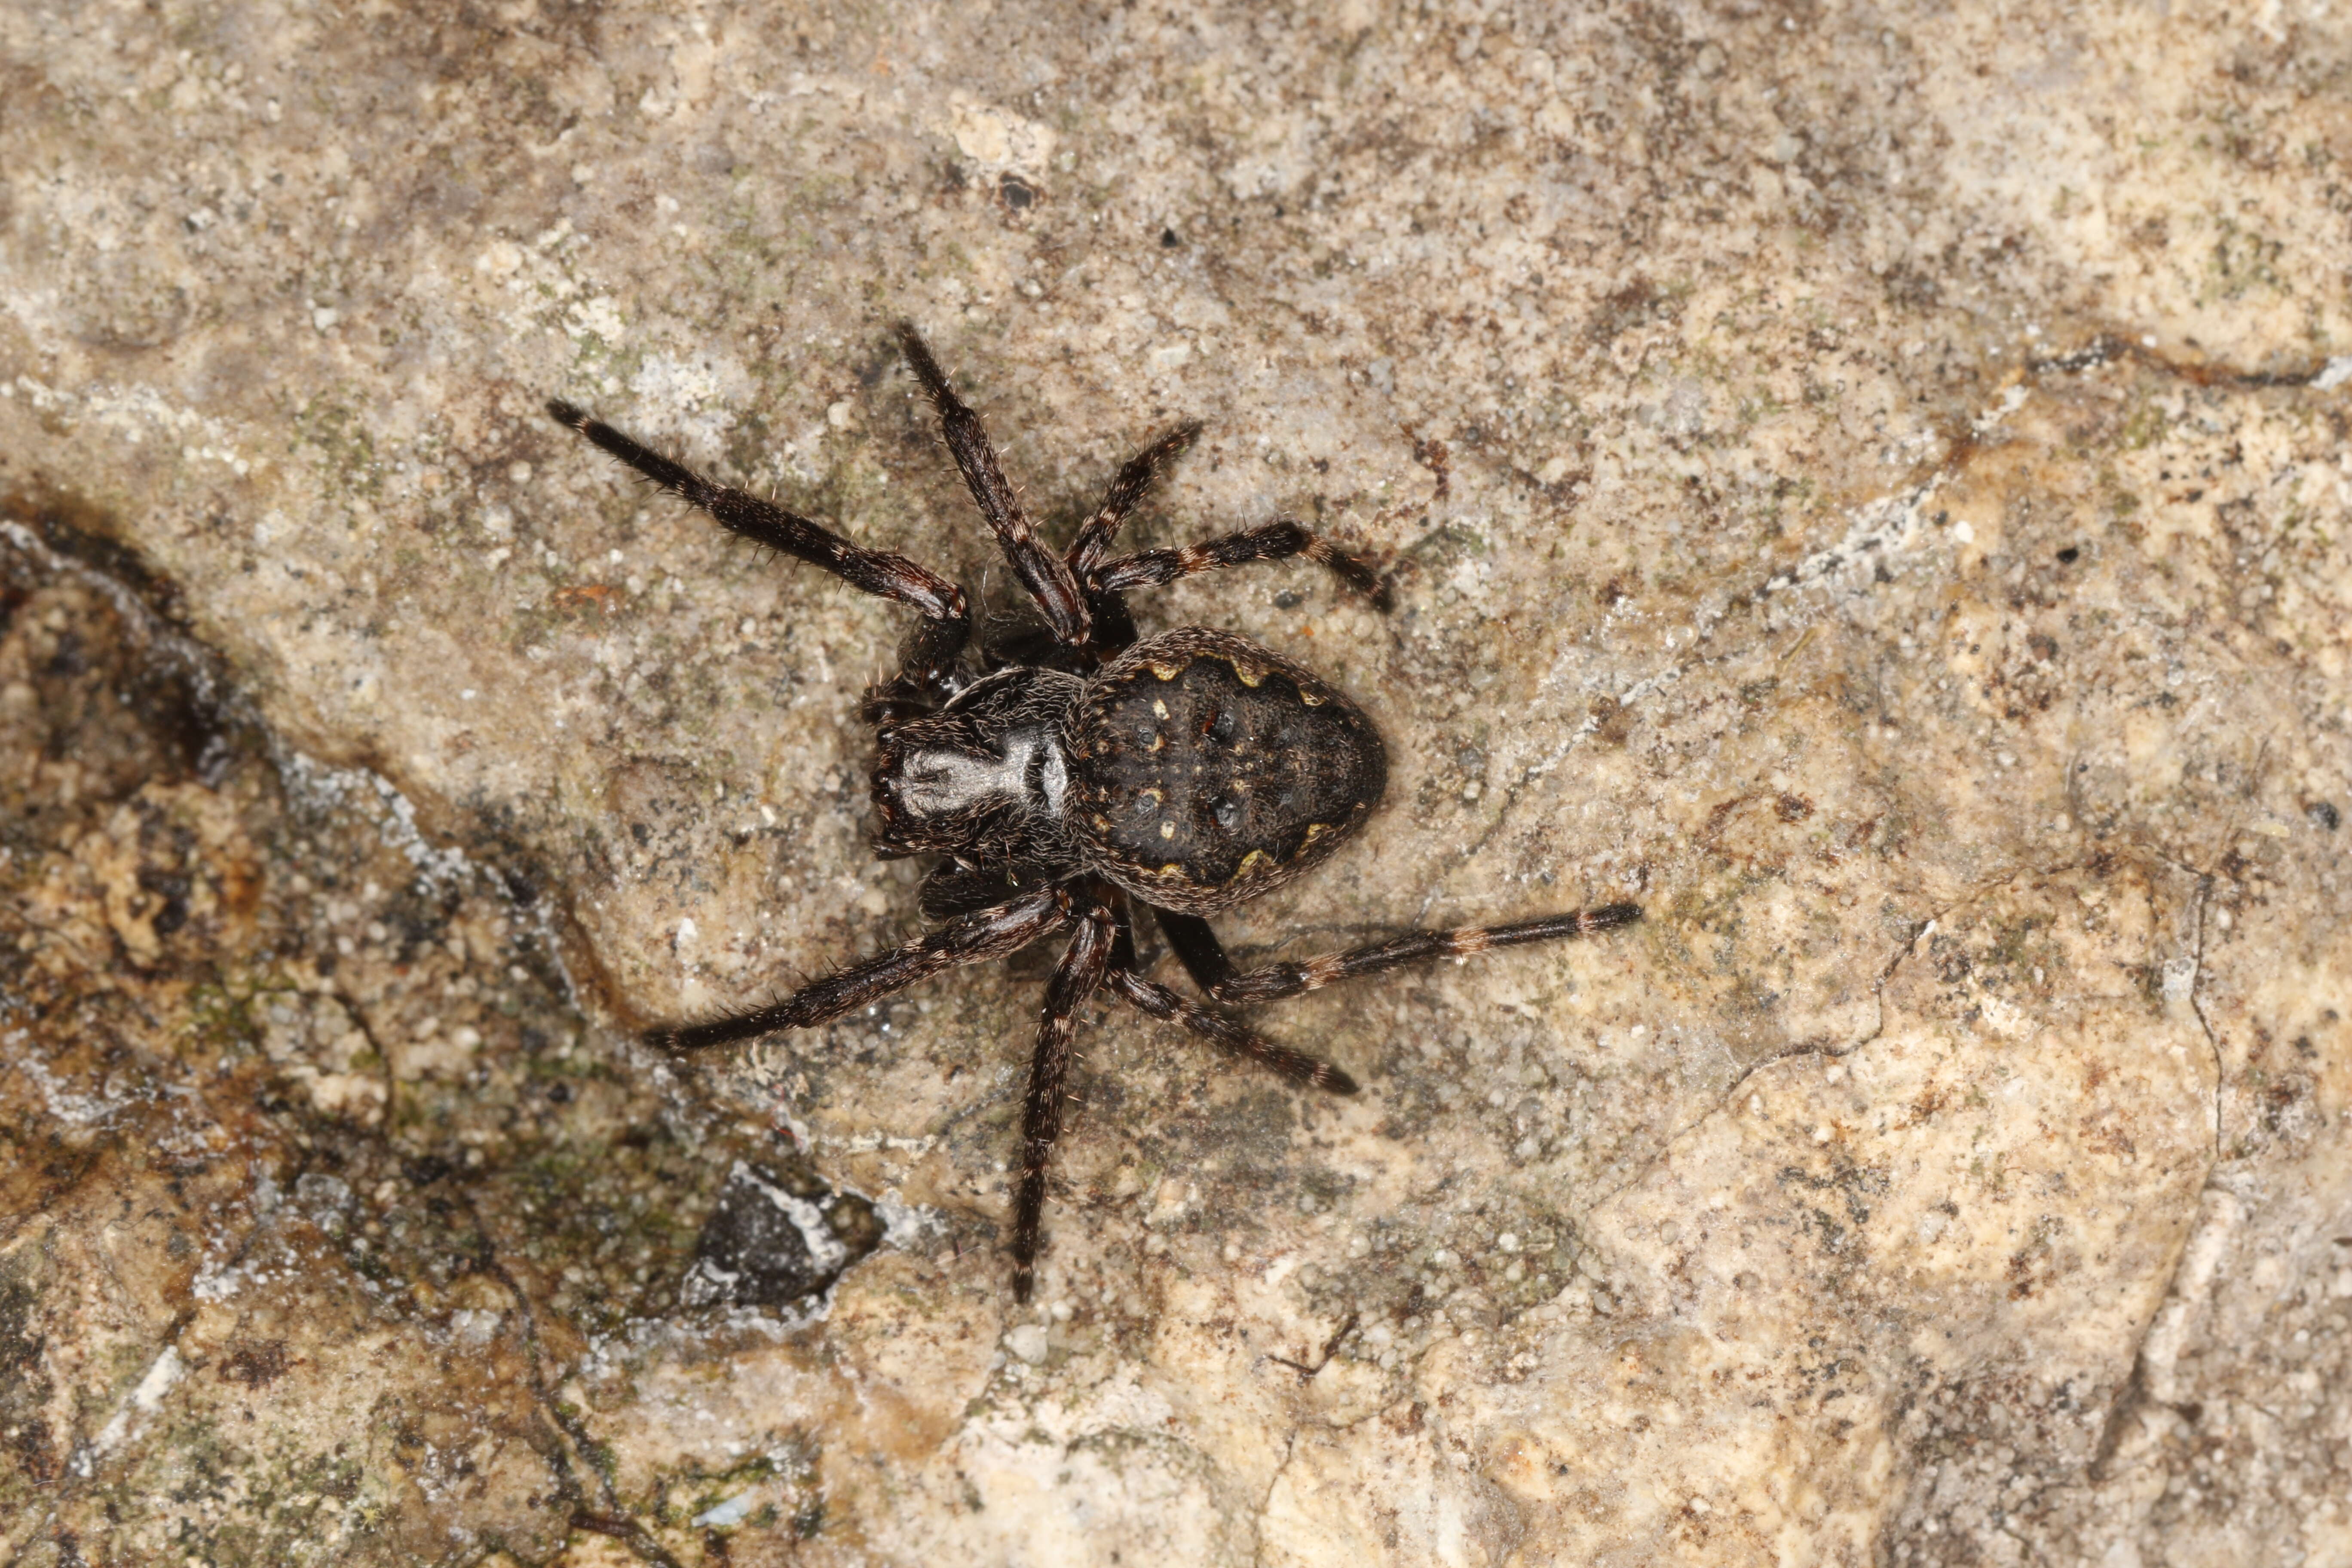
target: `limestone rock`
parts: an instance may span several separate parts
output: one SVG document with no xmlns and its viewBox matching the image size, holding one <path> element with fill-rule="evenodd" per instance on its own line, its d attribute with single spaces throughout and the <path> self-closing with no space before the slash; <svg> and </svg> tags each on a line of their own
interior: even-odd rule
<svg viewBox="0 0 2352 1568">
<path fill-rule="evenodd" d="M 0 18 L 0 1542 L 13 1561 L 1439 1563 L 2345 1561 L 2352 1315 L 2352 891 L 2342 868 L 2352 790 L 2352 303 L 2344 271 L 2352 28 L 2331 12 L 1420 6 L 1241 7 L 352 7 L 170 0 L 142 10 L 18 7 Z M 1223 625 L 1326 670 L 1377 716 L 1395 759 L 1387 809 L 1322 872 L 1220 921 L 1240 952 L 1297 958 L 1390 930 L 1637 900 L 1633 930 L 1317 992 L 1262 1018 L 1362 1080 L 1353 1100 L 1303 1098 L 1129 1014 L 1095 1013 L 1034 1311 L 1013 1307 L 999 1235 L 1042 954 L 917 990 L 830 1027 L 681 1066 L 631 1045 L 635 1026 L 761 996 L 910 929 L 916 868 L 869 858 L 858 700 L 906 632 L 903 613 L 725 540 L 547 421 L 551 395 L 970 584 L 1002 628 L 1019 609 L 889 342 L 900 316 L 925 328 L 1051 532 L 1074 527 L 1122 458 L 1182 418 L 1210 425 L 1132 530 L 1149 546 L 1295 516 L 1394 574 L 1385 618 L 1301 563 L 1208 574 L 1137 600 L 1145 626 Z"/>
</svg>

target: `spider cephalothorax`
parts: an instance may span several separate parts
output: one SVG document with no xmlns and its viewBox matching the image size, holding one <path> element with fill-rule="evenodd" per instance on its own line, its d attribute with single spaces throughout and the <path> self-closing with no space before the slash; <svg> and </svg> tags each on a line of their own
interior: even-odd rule
<svg viewBox="0 0 2352 1568">
<path fill-rule="evenodd" d="M 1486 928 L 1413 931 L 1349 952 L 1237 973 L 1204 918 L 1288 882 L 1323 859 L 1365 823 L 1386 785 L 1387 754 L 1374 725 L 1353 701 L 1307 668 L 1234 634 L 1190 626 L 1139 640 L 1123 595 L 1216 567 L 1305 554 L 1385 608 L 1388 590 L 1368 568 L 1297 523 L 1283 521 L 1191 546 L 1109 557 L 1110 542 L 1162 465 L 1189 445 L 1199 426 L 1181 427 L 1128 462 L 1066 552 L 1039 542 L 982 428 L 909 325 L 898 334 L 971 491 L 1046 624 L 1046 638 L 1013 656 L 984 649 L 973 668 L 964 591 L 904 557 L 866 549 L 755 496 L 713 484 L 564 403 L 548 405 L 553 417 L 745 538 L 824 567 L 866 591 L 911 605 L 924 616 L 899 673 L 868 695 L 878 748 L 872 783 L 878 854 L 940 857 L 922 885 L 926 933 L 759 1009 L 649 1034 L 657 1046 L 694 1049 L 825 1022 L 953 966 L 1003 956 L 1057 932 L 1071 938 L 1048 990 L 1024 1107 L 1023 1170 L 1012 1223 L 1015 1297 L 1031 1294 L 1048 1163 L 1060 1130 L 1076 1010 L 1098 988 L 1297 1081 L 1347 1093 L 1357 1086 L 1339 1069 L 1270 1041 L 1220 1007 L 1195 1003 L 1140 973 L 1131 932 L 1135 909 L 1149 909 L 1189 976 L 1217 1004 L 1265 1003 L 1420 960 L 1612 930 L 1639 918 L 1630 903 Z"/>
</svg>

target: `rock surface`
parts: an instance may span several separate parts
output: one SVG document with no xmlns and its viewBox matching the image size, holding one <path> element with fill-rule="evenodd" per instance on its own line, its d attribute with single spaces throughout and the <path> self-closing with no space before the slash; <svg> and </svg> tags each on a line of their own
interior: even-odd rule
<svg viewBox="0 0 2352 1568">
<path fill-rule="evenodd" d="M 2352 1563 L 2352 883 L 2347 880 L 2352 622 L 2352 24 L 2332 10 L 1604 6 L 1088 7 L 189 5 L 10 8 L 0 150 L 0 1544 L 14 1563 Z M 1344 1101 L 1226 1068 L 1162 1026 L 1095 1008 L 1035 1310 L 1013 1306 L 1000 1246 L 1017 1100 L 1047 953 L 961 973 L 831 1027 L 677 1068 L 630 1045 L 632 1026 L 760 996 L 909 929 L 916 868 L 867 856 L 859 694 L 890 662 L 904 613 L 747 550 L 623 477 L 540 412 L 551 395 L 968 582 L 1000 619 L 1013 597 L 888 341 L 901 315 L 923 325 L 1051 529 L 1070 528 L 1124 456 L 1187 416 L 1211 424 L 1133 530 L 1149 545 L 1296 516 L 1394 574 L 1385 618 L 1304 565 L 1246 567 L 1138 597 L 1147 626 L 1216 623 L 1314 663 L 1376 712 L 1396 758 L 1386 811 L 1322 873 L 1220 921 L 1242 953 L 1297 958 L 1390 930 L 1636 900 L 1633 931 L 1318 992 L 1263 1017 L 1364 1082 Z"/>
</svg>

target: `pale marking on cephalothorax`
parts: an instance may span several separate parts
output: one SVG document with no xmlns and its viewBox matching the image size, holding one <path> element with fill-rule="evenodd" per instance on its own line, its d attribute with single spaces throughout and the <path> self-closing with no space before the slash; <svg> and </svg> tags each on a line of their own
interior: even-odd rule
<svg viewBox="0 0 2352 1568">
<path fill-rule="evenodd" d="M 1060 749 L 1048 742 L 1040 777 L 1043 794 L 1049 812 L 1057 818 L 1064 815 L 1068 779 L 1068 768 Z"/>
<path fill-rule="evenodd" d="M 1004 755 L 992 759 L 943 749 L 919 752 L 908 757 L 892 782 L 894 795 L 903 808 L 924 816 L 962 810 L 993 795 L 1032 800 L 1042 795 L 1044 807 L 1056 818 L 1061 815 L 1067 786 L 1067 767 L 1059 747 L 1039 731 L 1017 731 L 1007 737 Z M 1033 791 L 1028 781 L 1032 765 L 1038 765 L 1038 788 Z"/>
</svg>

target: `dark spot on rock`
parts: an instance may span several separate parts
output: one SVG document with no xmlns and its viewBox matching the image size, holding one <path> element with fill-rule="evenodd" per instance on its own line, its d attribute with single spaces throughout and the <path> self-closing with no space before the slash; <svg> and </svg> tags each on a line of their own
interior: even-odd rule
<svg viewBox="0 0 2352 1568">
<path fill-rule="evenodd" d="M 0 515 L 30 526 L 52 548 L 128 588 L 161 617 L 174 626 L 184 626 L 178 587 L 151 568 L 140 553 L 117 537 L 121 526 L 110 514 L 79 497 L 58 491 L 33 495 L 18 492 L 0 499 Z"/>
<path fill-rule="evenodd" d="M 253 1389 L 263 1388 L 284 1374 L 289 1363 L 287 1344 L 282 1339 L 242 1342 L 220 1363 L 218 1374 L 223 1380 L 237 1383 Z"/>
<path fill-rule="evenodd" d="M 1176 248 L 1182 243 L 1172 228 L 1163 227 L 1160 238 L 1160 246 L 1165 248 Z"/>
<path fill-rule="evenodd" d="M 455 1168 L 450 1162 L 441 1156 L 427 1154 L 404 1162 L 402 1167 L 403 1174 L 411 1184 L 421 1186 L 429 1185 L 447 1176 Z"/>
<path fill-rule="evenodd" d="M 1000 195 L 1007 207 L 1015 212 L 1025 211 L 1037 203 L 1038 195 L 1036 189 L 1017 176 L 1008 173 L 1001 177 L 999 187 Z"/>
<path fill-rule="evenodd" d="M 2341 824 L 2341 815 L 2336 805 L 2329 801 L 2322 800 L 2314 803 L 2306 807 L 2306 813 L 2313 822 L 2326 831 L 2332 833 L 2337 831 Z"/>
<path fill-rule="evenodd" d="M 696 1261 L 680 1294 L 688 1306 L 791 1306 L 818 1295 L 880 1243 L 883 1226 L 866 1199 L 834 1190 L 811 1171 L 739 1163 L 731 1173 L 696 1244 Z"/>
<path fill-rule="evenodd" d="M 2056 558 L 2059 563 L 2071 565 L 2079 560 L 2081 552 L 2078 547 L 2069 546 L 2059 549 L 2056 552 Z"/>
<path fill-rule="evenodd" d="M 84 652 L 84 641 L 78 628 L 69 627 L 58 634 L 50 656 L 41 668 L 40 674 L 49 679 L 70 679 L 87 673 L 89 666 Z"/>
<path fill-rule="evenodd" d="M 137 874 L 138 885 L 145 891 L 156 896 L 161 902 L 152 920 L 152 928 L 158 937 L 167 937 L 186 924 L 190 879 L 152 867 L 142 867 Z"/>
</svg>

